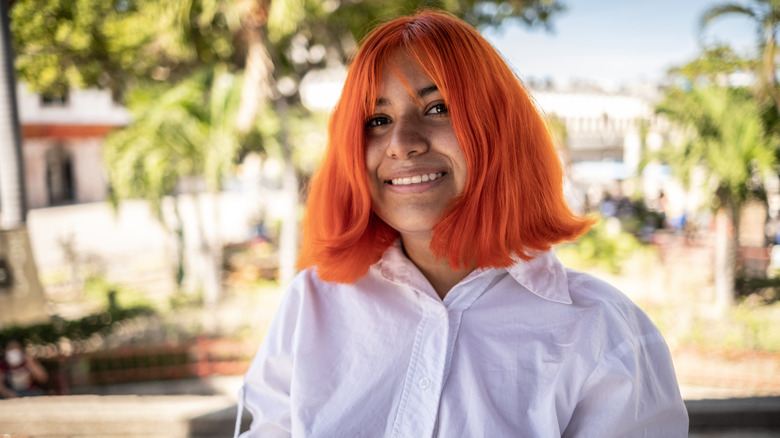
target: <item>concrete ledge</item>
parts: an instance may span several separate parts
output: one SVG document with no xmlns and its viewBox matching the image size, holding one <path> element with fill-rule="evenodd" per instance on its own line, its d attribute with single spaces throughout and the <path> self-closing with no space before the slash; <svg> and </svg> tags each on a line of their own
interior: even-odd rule
<svg viewBox="0 0 780 438">
<path fill-rule="evenodd" d="M 190 438 L 201 438 L 232 437 L 234 432 L 237 410 L 235 405 L 228 408 L 213 412 L 191 419 L 190 424 Z M 252 420 L 251 414 L 245 409 L 242 416 L 241 429 L 242 432 L 248 430 Z"/>
<path fill-rule="evenodd" d="M 209 414 L 224 412 L 224 417 L 232 416 L 235 420 L 235 401 L 226 396 L 84 396 L 33 397 L 0 401 L 0 434 L 7 434 L 39 438 L 70 437 L 120 437 L 125 438 L 140 437 L 184 438 L 193 436 L 230 437 L 234 431 L 232 421 L 227 429 L 218 431 L 208 422 Z M 199 427 L 209 431 L 207 436 L 196 432 Z M 221 422 L 213 426 L 223 427 Z"/>
<path fill-rule="evenodd" d="M 685 401 L 689 414 L 690 420 L 690 430 L 694 431 L 699 430 L 753 429 L 772 430 L 780 430 L 780 397 L 755 397 L 751 398 L 712 399 L 694 400 Z"/>
<path fill-rule="evenodd" d="M 0 435 L 5 434 L 22 437 L 47 438 L 107 437 L 114 438 L 158 437 L 163 438 L 209 438 L 232 437 L 236 412 L 235 398 L 224 395 L 200 396 L 196 395 L 160 396 L 115 395 L 82 395 L 74 396 L 36 397 L 0 401 Z M 689 400 L 686 403 L 690 417 L 690 428 L 691 432 L 752 430 L 771 431 L 780 430 L 780 397 L 759 397 L 753 398 Z M 252 417 L 245 410 L 242 421 L 242 430 L 247 430 Z"/>
<path fill-rule="evenodd" d="M 693 432 L 720 431 L 729 431 L 736 436 L 741 436 L 738 431 L 780 431 L 780 397 L 755 397 L 749 398 L 715 399 L 693 400 L 684 401 L 689 412 L 690 424 L 689 430 Z M 193 420 L 193 437 L 201 438 L 221 436 L 218 431 L 232 430 L 236 413 L 234 405 L 233 408 L 211 413 Z M 247 429 L 251 422 L 251 417 L 245 410 L 242 422 L 243 430 Z M 208 432 L 201 436 L 198 431 Z"/>
</svg>

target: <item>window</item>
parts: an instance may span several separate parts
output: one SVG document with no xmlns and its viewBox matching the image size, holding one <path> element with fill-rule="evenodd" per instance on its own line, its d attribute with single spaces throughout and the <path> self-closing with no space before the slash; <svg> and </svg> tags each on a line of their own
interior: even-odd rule
<svg viewBox="0 0 780 438">
<path fill-rule="evenodd" d="M 63 93 L 61 94 L 47 94 L 41 95 L 41 106 L 46 107 L 62 107 L 67 106 L 68 102 L 68 93 Z"/>
</svg>

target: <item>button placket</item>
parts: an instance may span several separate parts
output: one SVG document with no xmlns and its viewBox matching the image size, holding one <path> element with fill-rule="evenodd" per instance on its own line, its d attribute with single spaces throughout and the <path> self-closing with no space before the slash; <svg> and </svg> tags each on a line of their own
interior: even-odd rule
<svg viewBox="0 0 780 438">
<path fill-rule="evenodd" d="M 447 348 L 447 340 L 449 333 L 449 328 L 446 320 L 447 312 L 446 307 L 439 302 L 435 302 L 431 300 L 425 303 L 425 314 L 429 315 L 428 327 L 430 328 L 424 341 L 422 354 L 428 358 L 428 360 L 423 361 L 419 371 L 419 378 L 417 382 L 418 388 L 424 391 L 428 390 L 437 389 L 433 387 L 434 381 L 442 381 Z M 440 393 L 441 388 L 437 388 Z"/>
<path fill-rule="evenodd" d="M 441 302 L 436 302 L 432 299 L 423 299 L 421 303 L 422 307 L 422 318 L 418 333 L 419 349 L 409 368 L 411 379 L 406 381 L 412 386 L 404 389 L 403 394 L 404 401 L 402 411 L 397 419 L 393 432 L 393 437 L 420 436 L 431 436 L 438 416 L 438 407 L 442 389 L 441 384 L 444 378 L 446 359 L 448 349 L 449 325 L 446 317 L 447 313 Z"/>
</svg>

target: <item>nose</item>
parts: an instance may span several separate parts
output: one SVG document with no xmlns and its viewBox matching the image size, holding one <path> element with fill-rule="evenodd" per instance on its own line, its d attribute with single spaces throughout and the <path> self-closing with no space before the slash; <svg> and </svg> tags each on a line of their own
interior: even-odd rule
<svg viewBox="0 0 780 438">
<path fill-rule="evenodd" d="M 393 132 L 389 139 L 389 143 L 386 152 L 389 157 L 399 159 L 405 159 L 417 155 L 423 154 L 428 150 L 429 142 L 423 127 L 413 118 L 402 118 L 393 122 Z"/>
</svg>

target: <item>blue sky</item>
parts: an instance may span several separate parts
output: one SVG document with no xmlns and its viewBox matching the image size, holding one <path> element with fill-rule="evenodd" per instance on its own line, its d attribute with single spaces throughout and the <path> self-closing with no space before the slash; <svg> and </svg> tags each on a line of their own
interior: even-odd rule
<svg viewBox="0 0 780 438">
<path fill-rule="evenodd" d="M 560 84 L 575 79 L 585 79 L 603 83 L 609 86 L 641 80 L 659 81 L 670 66 L 683 64 L 696 57 L 700 51 L 699 38 L 699 21 L 703 11 L 724 1 L 702 0 L 563 0 L 568 9 L 553 20 L 553 33 L 540 29 L 529 29 L 520 25 L 505 26 L 499 31 L 485 31 L 484 35 L 498 48 L 523 79 L 550 77 Z M 748 19 L 737 17 L 723 17 L 713 23 L 704 34 L 705 40 L 726 42 L 741 53 L 747 53 L 756 41 L 754 25 Z"/>
</svg>

